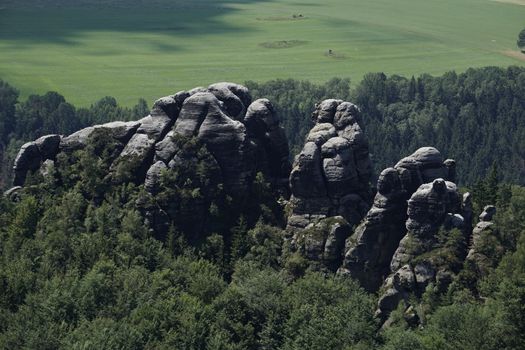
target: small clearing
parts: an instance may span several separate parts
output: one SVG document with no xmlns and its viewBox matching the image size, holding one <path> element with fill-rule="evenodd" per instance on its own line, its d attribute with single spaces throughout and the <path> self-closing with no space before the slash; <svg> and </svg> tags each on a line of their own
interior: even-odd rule
<svg viewBox="0 0 525 350">
<path fill-rule="evenodd" d="M 265 48 L 275 49 L 279 49 L 290 48 L 306 44 L 307 42 L 308 41 L 296 40 L 283 40 L 279 41 L 265 42 L 258 44 L 261 46 Z"/>
<path fill-rule="evenodd" d="M 524 61 L 525 61 L 525 53 L 519 51 L 513 50 L 504 50 L 506 51 L 502 51 L 502 54 L 506 56 Z"/>
</svg>

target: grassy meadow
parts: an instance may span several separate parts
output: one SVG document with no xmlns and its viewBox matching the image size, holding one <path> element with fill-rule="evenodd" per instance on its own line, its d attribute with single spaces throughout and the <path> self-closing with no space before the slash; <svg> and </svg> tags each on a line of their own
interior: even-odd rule
<svg viewBox="0 0 525 350">
<path fill-rule="evenodd" d="M 459 0 L 237 0 L 155 1 L 145 6 L 138 1 L 120 2 L 85 0 L 74 6 L 67 1 L 35 0 L 4 0 L 7 4 L 0 3 L 0 77 L 20 89 L 23 96 L 55 89 L 76 105 L 87 105 L 106 95 L 114 96 L 122 105 L 133 105 L 140 96 L 150 100 L 179 90 L 223 80 L 241 82 L 248 80 L 264 81 L 277 78 L 294 78 L 321 82 L 335 76 L 350 78 L 357 82 L 365 73 L 381 71 L 391 74 L 412 75 L 423 73 L 438 74 L 452 70 L 463 71 L 469 67 L 523 65 L 525 56 L 515 50 L 518 32 L 525 27 L 525 1 Z"/>
</svg>

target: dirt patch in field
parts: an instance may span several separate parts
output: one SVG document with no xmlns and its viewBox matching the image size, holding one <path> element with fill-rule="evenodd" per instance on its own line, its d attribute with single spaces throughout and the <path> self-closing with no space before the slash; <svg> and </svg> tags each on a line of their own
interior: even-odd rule
<svg viewBox="0 0 525 350">
<path fill-rule="evenodd" d="M 496 2 L 512 4 L 525 6 L 525 0 L 491 0 Z"/>
<path fill-rule="evenodd" d="M 513 50 L 504 50 L 506 51 L 502 51 L 501 53 L 506 56 L 509 57 L 521 60 L 521 61 L 525 61 L 525 53 L 519 51 Z"/>
<path fill-rule="evenodd" d="M 308 18 L 301 14 L 293 14 L 295 15 L 287 16 L 279 16 L 261 17 L 257 17 L 256 20 L 261 21 L 289 21 L 304 20 Z"/>
<path fill-rule="evenodd" d="M 337 52 L 333 50 L 329 49 L 328 51 L 324 52 L 324 56 L 328 58 L 341 60 L 346 59 L 346 55 L 343 53 Z"/>
<path fill-rule="evenodd" d="M 308 41 L 296 40 L 282 40 L 280 41 L 264 42 L 259 44 L 259 46 L 261 46 L 265 48 L 275 49 L 279 49 L 290 48 L 306 44 L 307 42 Z"/>
</svg>

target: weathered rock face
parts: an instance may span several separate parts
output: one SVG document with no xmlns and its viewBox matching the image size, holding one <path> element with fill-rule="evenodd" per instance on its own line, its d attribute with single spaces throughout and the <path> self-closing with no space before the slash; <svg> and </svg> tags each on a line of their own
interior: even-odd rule
<svg viewBox="0 0 525 350">
<path fill-rule="evenodd" d="M 312 117 L 316 123 L 307 136 L 302 152 L 296 158 L 290 176 L 290 184 L 292 195 L 290 202 L 292 212 L 288 219 L 287 231 L 291 239 L 291 250 L 301 250 L 301 241 L 309 241 L 309 238 L 302 239 L 307 232 L 302 231 L 311 225 L 317 226 L 324 218 L 339 216 L 346 221 L 349 227 L 360 222 L 370 205 L 371 197 L 371 190 L 369 182 L 371 174 L 371 168 L 368 150 L 368 142 L 359 125 L 360 117 L 358 108 L 353 104 L 339 100 L 330 99 L 324 101 L 317 105 Z M 342 247 L 337 246 L 340 250 L 336 254 L 342 257 Z M 312 258 L 316 254 L 306 254 Z"/>
<path fill-rule="evenodd" d="M 432 283 L 438 292 L 444 292 L 451 282 L 454 275 L 461 269 L 466 250 L 467 228 L 462 213 L 464 212 L 463 199 L 455 184 L 440 178 L 429 183 L 421 185 L 408 201 L 408 205 L 406 227 L 407 233 L 402 239 L 392 258 L 390 266 L 390 275 L 386 278 L 381 290 L 377 315 L 384 321 L 397 306 L 402 299 L 409 306 L 409 296 L 421 296 L 427 286 Z"/>
<path fill-rule="evenodd" d="M 230 83 L 217 83 L 205 88 L 197 88 L 188 92 L 184 91 L 157 100 L 148 116 L 134 122 L 115 122 L 89 127 L 65 137 L 58 135 L 49 135 L 24 145 L 20 151 L 14 165 L 16 186 L 23 186 L 27 172 L 36 172 L 45 160 L 55 160 L 60 151 L 68 153 L 85 148 L 97 131 L 107 133 L 116 141 L 113 162 L 110 168 L 111 172 L 119 175 L 119 181 L 132 181 L 146 184 L 146 189 L 154 192 L 159 180 L 162 169 L 176 166 L 178 149 L 173 137 L 195 137 L 207 147 L 219 165 L 223 181 L 230 192 L 234 195 L 241 195 L 258 171 L 262 171 L 267 179 L 286 187 L 290 168 L 288 160 L 288 148 L 287 139 L 271 104 L 266 98 L 252 102 L 248 89 L 241 85 Z"/>
<path fill-rule="evenodd" d="M 20 186 L 24 184 L 26 177 L 27 171 L 31 171 L 33 172 L 40 168 L 40 163 L 49 159 L 53 159 L 58 151 L 60 140 L 60 135 L 46 135 L 36 140 L 36 141 L 27 143 L 22 146 L 14 162 L 14 186 Z"/>
<path fill-rule="evenodd" d="M 377 193 L 374 199 L 373 205 L 366 215 L 364 220 L 357 228 L 346 244 L 344 263 L 338 273 L 348 274 L 359 280 L 364 288 L 370 291 L 376 291 L 390 271 L 390 263 L 401 239 L 406 233 L 405 223 L 408 218 L 407 209 L 407 201 L 418 188 L 422 184 L 430 182 L 438 178 L 443 178 L 449 181 L 454 181 L 455 169 L 455 162 L 449 159 L 444 162 L 440 152 L 432 147 L 424 147 L 419 149 L 411 155 L 402 159 L 394 167 L 383 170 L 378 179 L 377 186 Z"/>
<path fill-rule="evenodd" d="M 479 277 L 486 276 L 490 270 L 495 267 L 505 250 L 500 241 L 499 231 L 496 225 L 493 221 L 493 218 L 496 212 L 496 207 L 492 205 L 487 205 L 479 217 L 479 221 L 472 231 L 471 239 L 468 254 L 466 260 L 466 265 L 474 269 L 474 273 Z"/>
<path fill-rule="evenodd" d="M 315 223 L 311 223 L 304 229 L 296 232 L 294 239 L 294 244 L 296 248 L 296 252 L 311 262 L 315 269 L 322 270 L 326 269 L 334 271 L 340 266 L 342 259 L 342 253 L 344 246 L 345 239 L 351 234 L 351 227 L 343 217 L 339 216 L 334 217 L 321 219 Z"/>
</svg>

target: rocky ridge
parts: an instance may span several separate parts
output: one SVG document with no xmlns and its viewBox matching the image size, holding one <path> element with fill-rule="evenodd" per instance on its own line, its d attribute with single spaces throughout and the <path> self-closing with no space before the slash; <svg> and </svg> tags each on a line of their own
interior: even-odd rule
<svg viewBox="0 0 525 350">
<path fill-rule="evenodd" d="M 125 122 L 115 122 L 89 127 L 78 131 L 68 136 L 48 135 L 23 145 L 14 163 L 14 186 L 23 186 L 28 173 L 33 173 L 40 169 L 45 162 L 55 162 L 59 153 L 70 153 L 85 148 L 96 132 L 107 132 L 116 142 L 113 152 L 114 156 L 110 169 L 111 175 L 125 173 L 124 178 L 119 177 L 118 182 L 133 181 L 137 183 L 145 183 L 145 189 L 154 193 L 163 169 L 176 167 L 179 160 L 175 138 L 196 138 L 206 145 L 220 168 L 223 181 L 232 194 L 242 194 L 258 170 L 262 171 L 270 181 L 281 187 L 286 187 L 289 170 L 287 139 L 271 104 L 267 99 L 252 101 L 249 91 L 243 86 L 231 83 L 215 83 L 206 88 L 197 88 L 161 98 L 156 101 L 149 115 L 137 121 Z"/>
</svg>

